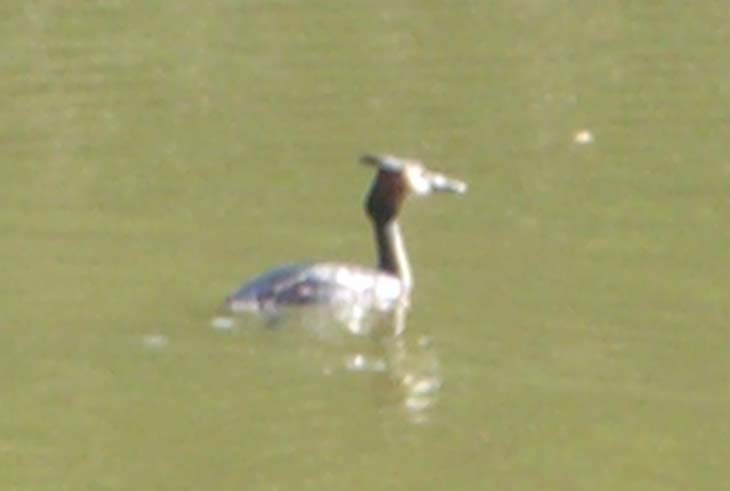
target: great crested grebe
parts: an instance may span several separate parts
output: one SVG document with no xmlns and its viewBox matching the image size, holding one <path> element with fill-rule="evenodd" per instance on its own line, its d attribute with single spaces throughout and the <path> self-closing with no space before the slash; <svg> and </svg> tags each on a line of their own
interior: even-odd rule
<svg viewBox="0 0 730 491">
<path fill-rule="evenodd" d="M 359 332 L 358 321 L 367 312 L 390 312 L 407 308 L 413 284 L 411 269 L 397 217 L 405 198 L 410 194 L 425 196 L 433 192 L 465 193 L 467 188 L 465 183 L 426 169 L 420 161 L 402 159 L 392 156 L 363 155 L 360 160 L 364 164 L 376 167 L 377 171 L 364 206 L 374 226 L 379 266 L 375 269 L 350 264 L 330 262 L 286 265 L 268 272 L 245 284 L 227 299 L 225 306 L 234 313 L 253 312 L 268 318 L 276 318 L 286 306 L 315 305 L 346 309 L 350 330 Z"/>
</svg>

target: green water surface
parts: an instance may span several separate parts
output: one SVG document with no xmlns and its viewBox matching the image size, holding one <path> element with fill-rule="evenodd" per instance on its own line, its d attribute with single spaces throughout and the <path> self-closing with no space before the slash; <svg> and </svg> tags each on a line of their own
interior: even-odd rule
<svg viewBox="0 0 730 491">
<path fill-rule="evenodd" d="M 342 490 L 346 489 L 641 490 L 730 489 L 730 333 L 728 108 L 730 103 L 730 15 L 724 2 L 524 1 L 262 1 L 5 0 L 0 12 L 0 490 Z M 350 349 L 322 344 L 296 329 L 268 331 L 254 325 L 220 333 L 209 325 L 221 302 L 240 282 L 272 266 L 294 260 L 335 259 L 371 264 L 375 254 L 360 203 L 372 173 L 355 162 L 363 150 L 417 157 L 471 184 L 464 199 L 441 197 L 409 205 L 402 224 L 414 263 L 416 287 L 405 343 L 412 347 L 430 338 L 444 383 L 426 420 L 411 420 L 388 376 L 332 368 L 329 363 Z M 592 143 L 574 143 L 580 130 L 590 131 Z"/>
</svg>

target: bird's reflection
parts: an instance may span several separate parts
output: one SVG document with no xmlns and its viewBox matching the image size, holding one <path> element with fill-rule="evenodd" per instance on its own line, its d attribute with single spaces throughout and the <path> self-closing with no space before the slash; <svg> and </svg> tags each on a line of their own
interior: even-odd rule
<svg viewBox="0 0 730 491">
<path fill-rule="evenodd" d="M 412 339 L 403 335 L 380 340 L 383 370 L 373 372 L 374 392 L 379 404 L 385 407 L 398 407 L 410 421 L 416 423 L 428 422 L 437 403 L 443 379 L 440 361 L 432 339 L 425 336 Z"/>
<path fill-rule="evenodd" d="M 443 381 L 441 365 L 435 342 L 431 337 L 411 335 L 406 331 L 407 311 L 405 307 L 385 316 L 381 315 L 361 317 L 355 331 L 350 320 L 343 321 L 341 313 L 334 315 L 331 310 L 307 308 L 293 311 L 267 327 L 277 329 L 283 328 L 307 331 L 309 338 L 314 338 L 319 349 L 313 350 L 324 374 L 349 373 L 371 377 L 375 402 L 384 410 L 397 409 L 411 422 L 421 424 L 429 421 L 437 404 Z M 212 324 L 215 329 L 222 331 L 240 329 L 243 323 L 248 324 L 239 317 L 216 317 Z M 255 328 L 260 326 L 246 326 Z"/>
</svg>

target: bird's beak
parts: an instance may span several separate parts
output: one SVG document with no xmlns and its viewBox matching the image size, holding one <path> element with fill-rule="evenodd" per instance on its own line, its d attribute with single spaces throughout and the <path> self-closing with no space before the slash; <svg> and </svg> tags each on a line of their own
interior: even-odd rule
<svg viewBox="0 0 730 491">
<path fill-rule="evenodd" d="M 445 176 L 445 175 L 435 172 L 429 172 L 428 177 L 431 184 L 431 188 L 433 192 L 441 192 L 461 194 L 465 194 L 467 190 L 468 186 L 465 182 Z"/>
</svg>

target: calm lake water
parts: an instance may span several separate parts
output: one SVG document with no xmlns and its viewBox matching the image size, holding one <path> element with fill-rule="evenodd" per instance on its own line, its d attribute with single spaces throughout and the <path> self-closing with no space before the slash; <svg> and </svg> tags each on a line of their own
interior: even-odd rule
<svg viewBox="0 0 730 491">
<path fill-rule="evenodd" d="M 7 1 L 0 8 L 0 342 L 0 488 L 8 490 L 75 490 L 574 489 L 609 490 L 730 489 L 730 333 L 728 105 L 730 101 L 730 16 L 725 3 L 706 0 L 680 6 L 654 2 L 544 1 L 446 2 L 192 0 L 173 1 Z M 225 330 L 210 327 L 221 301 L 244 280 L 278 264 L 299 260 L 336 259 L 371 264 L 375 255 L 361 201 L 373 173 L 355 162 L 364 150 L 417 157 L 470 183 L 470 194 L 409 203 L 402 223 L 414 264 L 416 289 L 406 335 L 395 344 L 372 339 L 323 340 L 299 328 L 268 330 L 253 322 Z M 424 397 L 411 398 L 420 377 L 435 383 Z"/>
</svg>

